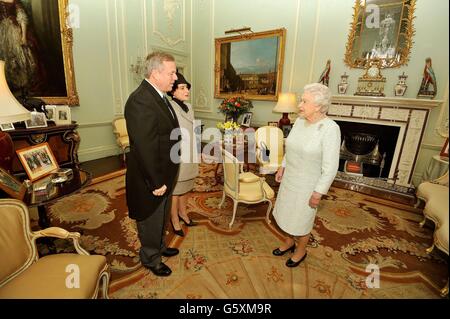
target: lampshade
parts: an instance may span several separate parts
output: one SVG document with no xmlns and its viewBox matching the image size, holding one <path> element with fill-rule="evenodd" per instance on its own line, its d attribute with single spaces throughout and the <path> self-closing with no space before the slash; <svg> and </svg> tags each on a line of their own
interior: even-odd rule
<svg viewBox="0 0 450 319">
<path fill-rule="evenodd" d="M 6 81 L 5 72 L 5 62 L 0 59 L 0 124 L 5 124 L 28 120 L 31 118 L 30 112 L 19 103 L 11 92 Z"/>
<path fill-rule="evenodd" d="M 280 93 L 277 104 L 276 105 L 273 110 L 273 112 L 284 113 L 294 113 L 298 112 L 296 95 L 293 93 Z"/>
</svg>

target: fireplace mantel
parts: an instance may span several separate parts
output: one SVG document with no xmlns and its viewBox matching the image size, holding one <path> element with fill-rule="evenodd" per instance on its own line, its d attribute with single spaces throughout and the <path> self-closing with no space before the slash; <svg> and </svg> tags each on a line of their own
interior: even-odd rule
<svg viewBox="0 0 450 319">
<path fill-rule="evenodd" d="M 406 98 L 384 97 L 348 96 L 346 95 L 333 95 L 332 102 L 327 115 L 336 120 L 372 124 L 395 126 L 400 127 L 400 131 L 397 141 L 394 157 L 389 174 L 389 178 L 398 177 L 397 183 L 406 186 L 410 185 L 413 173 L 430 110 L 443 104 L 443 100 L 410 99 Z"/>
<path fill-rule="evenodd" d="M 339 105 L 352 105 L 383 106 L 403 108 L 417 108 L 430 109 L 438 107 L 445 102 L 442 100 L 417 99 L 411 98 L 387 97 L 356 96 L 344 95 L 332 95 L 332 103 Z"/>
</svg>

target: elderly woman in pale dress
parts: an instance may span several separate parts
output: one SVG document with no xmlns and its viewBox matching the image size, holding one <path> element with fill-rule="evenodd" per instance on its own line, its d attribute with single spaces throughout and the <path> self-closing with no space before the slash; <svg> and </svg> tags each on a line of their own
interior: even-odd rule
<svg viewBox="0 0 450 319">
<path fill-rule="evenodd" d="M 281 183 L 273 213 L 274 218 L 278 225 L 287 235 L 284 243 L 273 251 L 274 255 L 281 256 L 288 252 L 293 252 L 292 257 L 287 260 L 286 266 L 291 267 L 298 266 L 307 256 L 306 248 L 313 225 L 318 205 L 323 195 L 327 193 L 333 181 L 338 169 L 341 138 L 339 126 L 332 120 L 325 115 L 330 104 L 331 93 L 327 86 L 317 83 L 305 85 L 299 108 L 299 116 L 286 140 L 285 158 L 275 177 L 276 181 Z"/>
</svg>

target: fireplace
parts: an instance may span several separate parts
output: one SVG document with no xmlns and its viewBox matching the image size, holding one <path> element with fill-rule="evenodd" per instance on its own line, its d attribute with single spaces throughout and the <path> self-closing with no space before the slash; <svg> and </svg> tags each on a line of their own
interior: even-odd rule
<svg viewBox="0 0 450 319">
<path fill-rule="evenodd" d="M 428 100 L 401 98 L 337 95 L 332 97 L 332 104 L 329 109 L 328 116 L 337 122 L 342 131 L 341 166 L 333 185 L 346 188 L 397 202 L 412 204 L 415 200 L 415 190 L 411 186 L 412 178 L 429 113 L 431 109 L 442 105 L 444 101 L 440 100 Z M 344 165 L 347 160 L 351 162 L 347 168 L 358 168 L 358 163 L 363 162 L 363 170 L 358 174 L 349 174 Z M 347 135 L 351 142 L 368 142 L 368 145 L 345 145 L 344 141 Z M 366 152 L 370 152 L 366 154 L 356 154 Z"/>
<path fill-rule="evenodd" d="M 339 171 L 346 172 L 346 164 L 351 163 L 355 163 L 361 167 L 360 176 L 375 177 L 394 180 L 397 174 L 395 167 L 391 167 L 393 162 L 400 131 L 400 126 L 394 125 L 385 125 L 339 120 L 335 122 L 339 125 L 341 132 L 341 147 Z"/>
</svg>

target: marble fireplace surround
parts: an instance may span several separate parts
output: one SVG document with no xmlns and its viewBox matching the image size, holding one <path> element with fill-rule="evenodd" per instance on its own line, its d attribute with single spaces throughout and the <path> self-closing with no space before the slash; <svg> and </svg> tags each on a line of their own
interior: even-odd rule
<svg viewBox="0 0 450 319">
<path fill-rule="evenodd" d="M 332 97 L 332 104 L 329 109 L 328 116 L 334 120 L 392 126 L 396 126 L 400 128 L 395 150 L 388 177 L 393 178 L 396 171 L 398 172 L 396 184 L 406 186 L 410 186 L 420 147 L 431 109 L 438 107 L 445 102 L 441 100 L 409 99 L 408 98 L 374 97 L 336 95 Z"/>
</svg>

